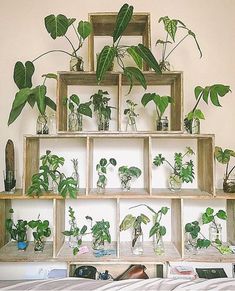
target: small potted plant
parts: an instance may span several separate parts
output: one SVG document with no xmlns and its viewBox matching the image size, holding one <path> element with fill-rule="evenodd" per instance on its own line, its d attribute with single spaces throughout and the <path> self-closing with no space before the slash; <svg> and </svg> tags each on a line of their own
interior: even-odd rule
<svg viewBox="0 0 235 291">
<path fill-rule="evenodd" d="M 231 179 L 230 177 L 233 172 L 233 171 L 235 168 L 235 166 L 229 168 L 229 165 L 231 157 L 235 157 L 235 153 L 234 151 L 230 149 L 226 149 L 224 150 L 220 147 L 216 146 L 215 149 L 215 157 L 218 162 L 223 164 L 227 166 L 226 167 L 223 182 L 223 191 L 226 193 L 235 193 L 235 179 Z"/>
<path fill-rule="evenodd" d="M 22 250 L 25 251 L 28 245 L 27 237 L 28 223 L 26 220 L 22 220 L 22 219 L 17 220 L 17 224 L 16 222 L 15 224 L 12 218 L 8 218 L 5 222 L 5 226 L 7 231 L 10 235 L 10 238 L 13 240 L 17 241 L 17 244 L 18 250 Z M 12 215 L 14 212 L 14 210 L 10 208 L 9 213 Z"/>
<path fill-rule="evenodd" d="M 92 246 L 93 250 L 103 250 L 108 247 L 105 244 L 106 241 L 109 245 L 111 242 L 111 237 L 109 229 L 110 229 L 110 223 L 107 221 L 106 221 L 103 219 L 99 221 L 96 221 L 94 225 L 93 224 L 93 218 L 89 216 L 86 216 L 86 220 L 90 220 L 91 224 L 92 242 Z"/>
<path fill-rule="evenodd" d="M 174 192 L 175 191 L 180 191 L 183 182 L 187 183 L 191 182 L 192 184 L 194 177 L 194 165 L 192 160 L 185 162 L 183 162 L 183 160 L 186 156 L 195 154 L 194 153 L 194 152 L 190 147 L 186 147 L 186 149 L 184 153 L 175 153 L 174 156 L 174 165 L 171 164 L 166 158 L 161 155 L 163 154 L 159 154 L 154 158 L 153 163 L 157 167 L 165 163 L 169 165 L 172 169 L 172 173 L 168 179 L 169 183 L 169 189 Z"/>
<path fill-rule="evenodd" d="M 131 186 L 130 184 L 133 179 L 137 179 L 141 175 L 142 171 L 137 167 L 132 166 L 132 167 L 125 166 L 121 166 L 120 168 L 119 166 L 118 172 L 121 182 L 121 186 L 123 191 L 130 191 Z"/>
<path fill-rule="evenodd" d="M 145 93 L 142 98 L 141 101 L 144 107 L 151 101 L 154 102 L 156 110 L 157 119 L 156 122 L 156 130 L 159 131 L 168 131 L 168 126 L 169 126 L 167 117 L 163 118 L 162 118 L 165 111 L 170 103 L 174 102 L 173 101 L 172 97 L 168 96 L 161 96 L 155 93 Z"/>
<path fill-rule="evenodd" d="M 223 97 L 224 96 L 229 92 L 231 92 L 230 87 L 222 84 L 213 84 L 215 85 L 207 86 L 204 88 L 200 86 L 195 87 L 194 91 L 196 102 L 195 106 L 193 108 L 186 116 L 184 120 L 184 125 L 187 132 L 193 134 L 199 134 L 200 132 L 200 120 L 205 119 L 203 112 L 199 109 L 198 108 L 199 103 L 202 99 L 207 105 L 208 103 L 208 99 L 210 99 L 213 105 L 218 107 L 222 107 L 221 106 L 219 102 L 219 97 Z"/>
<path fill-rule="evenodd" d="M 68 108 L 70 111 L 69 115 L 68 116 L 68 130 L 71 131 L 82 131 L 83 129 L 83 115 L 87 116 L 91 118 L 92 116 L 92 111 L 90 107 L 91 105 L 91 101 L 83 103 L 80 102 L 80 99 L 78 95 L 74 94 L 72 94 L 69 98 L 65 98 L 65 100 L 64 104 L 67 105 L 68 103 Z"/>
<path fill-rule="evenodd" d="M 135 111 L 136 109 L 134 108 L 138 105 L 137 104 L 130 100 L 126 100 L 126 103 L 128 107 L 124 110 L 124 114 L 127 118 L 126 127 L 126 131 L 130 130 L 133 131 L 137 131 L 136 121 L 136 117 L 138 117 L 139 113 L 138 115 Z"/>
<path fill-rule="evenodd" d="M 202 57 L 202 53 L 194 32 L 188 28 L 186 26 L 182 21 L 175 19 L 171 19 L 167 16 L 163 17 L 161 17 L 158 22 L 163 22 L 164 28 L 166 33 L 166 37 L 165 40 L 159 39 L 157 40 L 156 45 L 161 46 L 162 46 L 161 60 L 160 60 L 159 64 L 160 68 L 164 71 L 169 71 L 170 69 L 170 63 L 168 62 L 168 58 L 175 50 L 186 38 L 191 37 L 193 38 L 199 51 L 200 55 L 200 57 Z M 183 30 L 187 33 L 178 41 L 176 41 L 176 34 L 179 29 Z M 171 46 L 170 50 L 168 47 Z"/>
<path fill-rule="evenodd" d="M 93 94 L 90 98 L 91 98 L 94 112 L 95 113 L 97 114 L 97 117 L 98 131 L 108 131 L 109 129 L 109 123 L 111 119 L 111 109 L 113 109 L 116 107 L 109 106 L 108 103 L 110 100 L 110 98 L 106 97 L 110 94 L 106 91 L 103 91 L 99 89 L 97 93 Z"/>
<path fill-rule="evenodd" d="M 124 231 L 128 229 L 132 229 L 132 239 L 131 243 L 132 253 L 136 255 L 140 255 L 143 254 L 144 250 L 143 245 L 143 235 L 142 224 L 146 224 L 150 222 L 150 219 L 144 214 L 142 213 L 136 217 L 131 214 L 127 214 L 122 221 L 119 228 L 120 231 Z"/>
<path fill-rule="evenodd" d="M 29 221 L 28 226 L 35 231 L 33 231 L 34 243 L 34 251 L 38 252 L 42 252 L 44 250 L 45 238 L 46 238 L 50 237 L 51 233 L 51 229 L 49 226 L 49 221 L 47 220 L 42 221 L 40 218 L 40 215 L 39 215 L 37 220 L 33 220 Z"/>
<path fill-rule="evenodd" d="M 149 233 L 149 237 L 153 237 L 154 247 L 154 251 L 157 255 L 161 255 L 165 252 L 163 240 L 163 237 L 166 233 L 166 227 L 161 225 L 160 223 L 163 215 L 166 215 L 169 209 L 168 207 L 160 207 L 162 208 L 158 211 L 156 211 L 152 208 L 145 204 L 141 204 L 137 205 L 130 208 L 133 208 L 141 206 L 147 207 L 151 212 L 153 215 L 153 225 Z"/>
<path fill-rule="evenodd" d="M 103 158 L 102 158 L 96 166 L 96 170 L 98 174 L 97 187 L 97 193 L 101 193 L 100 194 L 104 193 L 107 182 L 107 176 L 106 178 L 107 168 L 109 165 L 116 166 L 117 162 L 116 161 L 114 158 L 110 158 L 108 163 L 107 159 Z"/>
<path fill-rule="evenodd" d="M 76 255 L 79 251 L 80 247 L 82 243 L 82 237 L 86 234 L 87 228 L 87 227 L 85 224 L 81 229 L 77 226 L 77 222 L 75 217 L 75 213 L 72 207 L 69 206 L 69 211 L 68 209 L 70 219 L 69 222 L 70 226 L 70 230 L 66 230 L 63 232 L 62 232 L 64 235 L 69 237 L 69 247 L 73 249 L 73 255 Z"/>
<path fill-rule="evenodd" d="M 34 174 L 32 177 L 32 182 L 31 186 L 27 189 L 27 195 L 32 196 L 39 196 L 43 194 L 43 192 L 47 192 L 51 190 L 55 193 L 59 193 L 64 199 L 68 193 L 71 198 L 77 198 L 77 181 L 72 177 L 66 177 L 64 173 L 62 173 L 58 170 L 60 166 L 63 166 L 65 159 L 61 157 L 52 154 L 50 150 L 47 150 L 45 155 L 41 156 L 40 159 L 42 164 L 39 169 L 39 173 Z M 50 181 L 52 181 L 52 185 L 50 185 Z"/>
</svg>

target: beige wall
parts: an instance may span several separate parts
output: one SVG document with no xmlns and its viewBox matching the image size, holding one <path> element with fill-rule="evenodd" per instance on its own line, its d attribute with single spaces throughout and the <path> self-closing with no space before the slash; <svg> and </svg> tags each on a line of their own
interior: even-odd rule
<svg viewBox="0 0 235 291">
<path fill-rule="evenodd" d="M 16 87 L 12 79 L 14 65 L 17 60 L 30 60 L 49 49 L 66 47 L 63 40 L 53 41 L 46 32 L 43 21 L 45 16 L 52 13 L 57 14 L 61 13 L 67 16 L 86 20 L 88 12 L 107 11 L 117 11 L 125 1 L 101 1 L 89 0 L 83 1 L 67 0 L 47 1 L 25 0 L 17 1 L 9 0 L 0 2 L 0 16 L 1 22 L 0 29 L 1 43 L 0 66 L 1 70 L 0 87 L 0 174 L 5 167 L 4 158 L 4 150 L 7 139 L 11 138 L 15 142 L 16 150 L 16 161 L 19 180 L 22 175 L 22 137 L 24 133 L 34 133 L 36 113 L 24 108 L 23 114 L 15 123 L 8 128 L 7 121 L 11 105 L 16 91 Z M 163 37 L 162 27 L 158 22 L 159 17 L 167 15 L 172 18 L 180 19 L 196 33 L 203 52 L 203 58 L 200 59 L 193 41 L 189 39 L 177 50 L 170 60 L 176 70 L 182 70 L 184 74 L 185 112 L 189 111 L 194 103 L 193 88 L 198 85 L 204 86 L 216 83 L 229 84 L 234 92 L 235 61 L 234 55 L 235 49 L 235 36 L 234 23 L 235 1 L 231 0 L 163 0 L 147 0 L 137 1 L 128 1 L 129 4 L 133 4 L 136 12 L 151 12 L 152 40 L 153 51 L 156 55 L 155 43 L 158 37 Z M 202 133 L 216 133 L 216 144 L 235 149 L 234 127 L 235 115 L 235 102 L 233 92 L 221 100 L 222 108 L 216 108 L 202 104 L 201 109 L 205 112 L 206 120 L 202 124 Z M 41 74 L 61 70 L 67 70 L 68 60 L 65 56 L 57 55 L 52 55 L 39 60 L 36 64 L 37 70 L 34 79 L 35 84 L 39 82 Z M 223 170 L 220 165 L 217 169 L 217 179 L 219 187 Z M 53 81 L 49 91 L 51 97 L 55 94 Z M 81 53 L 86 59 L 86 46 Z M 1 177 L 0 182 L 0 189 L 4 188 Z"/>
</svg>

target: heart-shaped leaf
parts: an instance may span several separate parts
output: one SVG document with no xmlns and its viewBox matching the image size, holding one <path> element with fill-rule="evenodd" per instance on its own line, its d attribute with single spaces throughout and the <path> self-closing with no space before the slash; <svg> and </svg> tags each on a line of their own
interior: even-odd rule
<svg viewBox="0 0 235 291">
<path fill-rule="evenodd" d="M 133 13 L 133 6 L 129 6 L 126 2 L 120 9 L 117 16 L 116 22 L 114 27 L 113 38 L 113 39 L 114 44 L 125 30 L 129 23 L 132 17 Z"/>
<path fill-rule="evenodd" d="M 92 30 L 92 26 L 90 22 L 84 21 L 80 21 L 78 25 L 78 29 L 77 29 L 79 34 L 83 39 L 84 40 L 91 34 Z"/>
<path fill-rule="evenodd" d="M 223 164 L 228 164 L 230 160 L 231 156 L 235 156 L 235 152 L 233 150 L 227 149 L 223 150 L 221 147 L 216 146 L 215 149 L 215 156 L 217 161 Z"/>
<path fill-rule="evenodd" d="M 78 109 L 78 113 L 83 114 L 81 115 L 85 115 L 91 117 L 92 117 L 92 111 L 90 107 L 91 103 L 92 102 L 88 102 L 80 104 L 79 108 Z"/>
<path fill-rule="evenodd" d="M 31 88 L 32 86 L 32 77 L 35 70 L 33 63 L 29 61 L 26 62 L 25 65 L 21 62 L 19 61 L 15 64 L 14 71 L 14 80 L 16 84 L 19 89 L 26 88 Z"/>
<path fill-rule="evenodd" d="M 57 16 L 53 15 L 49 15 L 44 19 L 45 23 L 45 26 L 48 32 L 51 36 L 54 40 L 55 39 L 58 37 L 64 36 L 65 35 L 67 31 L 69 26 L 71 23 L 65 15 L 60 14 Z"/>
</svg>

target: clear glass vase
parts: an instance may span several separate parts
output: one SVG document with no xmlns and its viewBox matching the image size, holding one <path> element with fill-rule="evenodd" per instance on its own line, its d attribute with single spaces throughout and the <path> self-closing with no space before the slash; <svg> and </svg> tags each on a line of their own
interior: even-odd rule
<svg viewBox="0 0 235 291">
<path fill-rule="evenodd" d="M 44 243 L 45 245 L 44 240 L 42 237 L 41 239 L 37 239 L 37 241 L 35 238 L 34 243 L 34 251 L 37 252 L 43 252 L 44 248 Z"/>
<path fill-rule="evenodd" d="M 105 192 L 106 184 L 106 180 L 104 181 L 99 178 L 98 177 L 97 186 L 97 193 L 100 194 L 104 194 Z"/>
<path fill-rule="evenodd" d="M 80 187 L 80 179 L 78 171 L 78 159 L 73 159 L 71 160 L 73 164 L 73 170 L 72 177 L 76 182 L 76 187 L 78 191 Z"/>
<path fill-rule="evenodd" d="M 182 182 L 181 178 L 177 175 L 175 174 L 171 174 L 168 179 L 169 187 L 169 189 L 173 192 L 180 191 L 182 186 Z"/>
<path fill-rule="evenodd" d="M 75 56 L 71 57 L 70 64 L 70 71 L 84 71 L 84 63 L 82 57 L 78 57 Z"/>
<path fill-rule="evenodd" d="M 121 181 L 121 187 L 123 191 L 130 191 L 131 187 L 131 177 L 128 176 L 124 174 L 120 174 L 119 176 Z"/>
<path fill-rule="evenodd" d="M 185 252 L 189 254 L 190 255 L 196 255 L 198 252 L 196 245 L 197 245 L 197 238 L 192 238 L 191 234 L 189 233 L 185 233 L 185 240 L 184 244 L 185 248 Z"/>
<path fill-rule="evenodd" d="M 160 119 L 159 121 L 159 118 L 156 122 L 156 130 L 159 131 L 168 131 L 169 126 L 169 122 L 167 116 L 164 116 L 166 117 Z"/>
<path fill-rule="evenodd" d="M 131 245 L 132 247 L 132 253 L 136 255 L 140 255 L 143 254 L 144 251 L 143 246 L 143 235 L 142 228 L 140 227 L 136 227 L 138 228 L 133 228 L 132 237 Z"/>
<path fill-rule="evenodd" d="M 154 251 L 156 255 L 163 255 L 165 251 L 164 246 L 163 240 L 162 236 L 158 233 L 157 232 L 154 236 Z"/>
<path fill-rule="evenodd" d="M 226 193 L 235 193 L 235 179 L 224 179 L 223 184 L 223 191 Z"/>
<path fill-rule="evenodd" d="M 136 120 L 135 116 L 129 114 L 127 117 L 126 126 L 126 131 L 137 131 Z"/>
<path fill-rule="evenodd" d="M 209 229 L 209 237 L 210 241 L 215 243 L 218 239 L 221 243 L 222 241 L 222 226 L 220 224 L 216 224 L 216 226 L 214 223 L 210 224 Z"/>
<path fill-rule="evenodd" d="M 98 127 L 98 131 L 108 131 L 109 129 L 109 118 L 106 116 L 102 114 L 97 114 L 97 121 Z"/>
<path fill-rule="evenodd" d="M 197 118 L 190 120 L 189 121 L 186 117 L 184 120 L 184 127 L 187 133 L 194 134 L 200 134 L 200 120 Z"/>
<path fill-rule="evenodd" d="M 74 112 L 71 112 L 68 117 L 68 125 L 69 131 L 82 131 L 83 129 L 83 118 L 81 114 L 78 114 Z"/>
<path fill-rule="evenodd" d="M 104 250 L 105 248 L 105 244 L 104 240 L 97 239 L 97 237 L 93 236 L 92 239 L 92 249 L 95 250 Z"/>
<path fill-rule="evenodd" d="M 57 132 L 56 121 L 56 117 L 55 113 L 51 113 L 53 114 L 49 115 L 48 123 L 49 125 L 49 134 L 56 134 Z"/>
<path fill-rule="evenodd" d="M 46 115 L 39 115 L 37 119 L 36 132 L 38 134 L 49 134 L 48 119 Z"/>
</svg>

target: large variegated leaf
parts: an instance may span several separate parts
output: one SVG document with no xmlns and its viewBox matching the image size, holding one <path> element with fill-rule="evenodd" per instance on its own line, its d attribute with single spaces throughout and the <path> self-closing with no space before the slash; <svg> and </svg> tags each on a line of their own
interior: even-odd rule
<svg viewBox="0 0 235 291">
<path fill-rule="evenodd" d="M 115 43 L 119 38 L 125 30 L 129 23 L 132 17 L 133 13 L 133 6 L 129 6 L 128 4 L 124 4 L 121 8 L 118 13 L 116 22 L 114 27 L 113 38 L 113 42 Z"/>
<path fill-rule="evenodd" d="M 223 164 L 228 164 L 230 160 L 231 156 L 235 157 L 235 153 L 234 151 L 230 149 L 226 149 L 224 150 L 220 147 L 216 146 L 215 149 L 215 157 L 217 161 Z"/>
<path fill-rule="evenodd" d="M 97 63 L 96 76 L 98 82 L 99 84 L 102 80 L 104 75 L 114 60 L 114 58 L 116 54 L 116 50 L 114 47 L 106 46 L 105 46 L 99 55 Z"/>
<path fill-rule="evenodd" d="M 91 34 L 92 30 L 92 26 L 90 22 L 84 21 L 80 21 L 78 25 L 78 29 L 77 29 L 79 34 L 83 39 L 83 40 L 85 39 Z"/>
<path fill-rule="evenodd" d="M 32 86 L 32 77 L 35 70 L 33 63 L 29 61 L 26 62 L 25 65 L 21 62 L 19 61 L 15 64 L 14 71 L 14 80 L 16 84 L 19 89 L 27 88 L 31 88 Z"/>
<path fill-rule="evenodd" d="M 48 32 L 51 36 L 54 40 L 55 39 L 58 37 L 64 36 L 66 33 L 71 22 L 67 17 L 61 14 L 60 14 L 57 16 L 53 15 L 48 15 L 44 20 L 45 22 L 45 26 Z"/>
<path fill-rule="evenodd" d="M 9 117 L 8 122 L 8 126 L 15 121 L 22 111 L 28 99 L 28 97 L 31 93 L 31 89 L 29 88 L 23 88 L 18 92 L 16 93 L 14 101 L 12 105 L 12 108 Z"/>
<path fill-rule="evenodd" d="M 145 90 L 147 87 L 147 86 L 145 78 L 143 74 L 138 68 L 132 67 L 125 67 L 124 70 L 124 74 L 128 79 L 130 83 L 130 86 L 128 94 L 130 93 L 133 86 L 133 82 L 135 78 L 142 86 Z"/>
<path fill-rule="evenodd" d="M 119 231 L 124 231 L 130 228 L 132 228 L 136 219 L 137 218 L 132 215 L 132 214 L 128 214 L 128 216 L 127 214 L 121 223 L 119 229 L 121 230 Z"/>
<path fill-rule="evenodd" d="M 153 68 L 156 73 L 161 74 L 162 72 L 160 67 L 157 61 L 150 50 L 142 44 L 138 44 L 137 48 L 136 46 L 136 51 L 143 60 L 147 63 L 149 67 Z"/>
<path fill-rule="evenodd" d="M 136 51 L 136 47 L 134 46 L 132 46 L 128 48 L 127 51 L 129 54 L 133 59 L 136 64 L 139 68 L 141 70 L 142 70 L 143 64 L 142 58 L 139 55 Z"/>
</svg>

